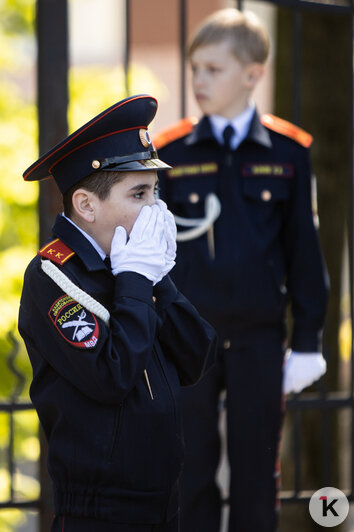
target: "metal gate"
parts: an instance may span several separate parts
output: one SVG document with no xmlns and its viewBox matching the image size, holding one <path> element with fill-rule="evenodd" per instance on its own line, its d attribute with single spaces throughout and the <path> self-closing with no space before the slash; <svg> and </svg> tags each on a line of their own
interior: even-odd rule
<svg viewBox="0 0 354 532">
<path fill-rule="evenodd" d="M 38 83 L 39 150 L 43 153 L 67 134 L 67 121 L 66 116 L 68 100 L 68 27 L 67 2 L 63 0 L 37 0 Z M 350 414 L 351 437 L 350 454 L 350 486 L 346 493 L 350 501 L 354 501 L 354 464 L 353 455 L 354 433 L 354 410 L 353 389 L 354 381 L 353 350 L 351 349 L 351 373 L 349 393 L 329 392 L 323 386 L 315 393 L 304 393 L 287 400 L 287 409 L 293 416 L 293 452 L 294 468 L 293 485 L 286 493 L 281 491 L 281 500 L 285 503 L 307 502 L 313 492 L 303 489 L 301 478 L 301 420 L 305 411 L 314 410 L 321 414 L 322 420 L 322 486 L 331 485 L 330 459 L 330 414 L 335 410 L 348 410 Z M 14 419 L 17 412 L 32 409 L 30 401 L 19 401 L 23 377 L 18 371 L 14 363 L 16 355 L 16 343 L 12 338 L 13 348 L 9 354 L 2 354 L 7 357 L 9 367 L 17 379 L 17 385 L 10 398 L 0 403 L 0 412 L 8 415 L 10 432 L 6 461 L 10 480 L 9 500 L 0 503 L 0 510 L 7 508 L 30 509 L 39 511 L 40 519 L 40 530 L 48 530 L 52 517 L 50 487 L 44 464 L 45 450 L 42 454 L 40 479 L 42 488 L 40 497 L 34 500 L 18 501 L 14 495 L 13 480 L 15 468 L 14 449 Z M 314 1 L 300 0 L 274 0 L 262 2 L 291 10 L 292 16 L 293 81 L 292 94 L 292 121 L 300 124 L 301 72 L 301 44 L 302 14 L 304 10 L 310 10 L 348 17 L 351 27 L 352 61 L 354 57 L 354 0 L 318 0 Z M 186 68 L 185 45 L 187 33 L 188 0 L 178 0 L 180 61 L 179 113 L 182 118 L 186 113 Z M 51 183 L 41 183 L 39 208 L 40 214 L 40 235 L 41 241 L 48 235 L 58 204 L 58 195 Z M 351 216 L 349 226 L 349 268 L 350 286 L 353 287 L 354 277 L 354 186 L 354 162 L 352 153 L 350 167 L 350 193 Z M 128 70 L 130 63 L 131 41 L 131 0 L 125 0 L 125 46 L 124 63 L 126 94 L 130 93 Z M 351 118 L 351 147 L 354 139 L 354 121 L 353 100 L 347 103 Z M 353 331 L 353 293 L 350 287 L 350 309 L 352 329 Z M 353 61 L 347 66 L 352 74 L 351 95 L 354 91 Z M 240 10 L 244 8 L 244 0 L 239 0 L 235 3 Z M 55 79 L 55 85 L 47 82 L 51 79 Z M 247 6 L 252 8 L 250 0 Z"/>
</svg>

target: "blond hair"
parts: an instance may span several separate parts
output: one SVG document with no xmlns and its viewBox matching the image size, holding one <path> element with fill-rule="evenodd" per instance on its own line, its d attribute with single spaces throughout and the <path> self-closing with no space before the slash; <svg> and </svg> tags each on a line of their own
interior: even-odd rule
<svg viewBox="0 0 354 532">
<path fill-rule="evenodd" d="M 239 61 L 245 64 L 254 62 L 262 64 L 266 62 L 269 52 L 269 37 L 265 28 L 258 17 L 252 12 L 242 12 L 234 8 L 225 8 L 215 12 L 204 20 L 199 26 L 193 36 L 187 48 L 188 57 L 199 47 L 211 44 L 216 44 L 226 41 L 230 42 L 232 52 Z"/>
</svg>

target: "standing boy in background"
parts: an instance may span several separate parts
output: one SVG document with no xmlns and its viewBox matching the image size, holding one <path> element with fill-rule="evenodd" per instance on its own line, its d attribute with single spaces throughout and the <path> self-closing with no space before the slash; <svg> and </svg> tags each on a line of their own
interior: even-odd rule
<svg viewBox="0 0 354 532">
<path fill-rule="evenodd" d="M 300 391 L 326 372 L 326 363 L 321 353 L 321 340 L 327 302 L 327 280 L 312 212 L 311 191 L 310 135 L 292 124 L 270 115 L 259 117 L 251 96 L 263 73 L 269 50 L 269 39 L 264 27 L 255 15 L 231 8 L 218 11 L 206 19 L 196 31 L 188 50 L 192 70 L 193 90 L 203 115 L 199 122 L 186 119 L 162 132 L 154 140 L 162 158 L 174 167 L 160 173 L 161 195 L 182 226 L 196 226 L 180 232 L 177 264 L 173 276 L 177 285 L 216 328 L 220 338 L 218 364 L 199 384 L 183 393 L 183 414 L 186 450 L 186 460 L 181 482 L 181 531 L 186 532 L 218 532 L 220 524 L 220 496 L 215 477 L 220 456 L 220 444 L 218 431 L 220 390 L 227 389 L 227 435 L 230 470 L 229 506 L 229 532 L 274 532 L 277 527 L 278 452 L 282 414 L 282 392 Z M 285 320 L 287 302 L 291 305 L 293 322 L 291 339 L 287 337 Z M 283 377 L 284 352 L 287 346 L 291 349 Z"/>
<path fill-rule="evenodd" d="M 157 168 L 166 167 L 152 147 L 147 128 L 156 113 L 157 103 L 151 96 L 139 95 L 119 102 L 94 118 L 45 154 L 24 173 L 25 180 L 38 180 L 53 176 L 63 196 L 64 213 L 57 216 L 51 240 L 38 253 L 26 270 L 19 316 L 19 329 L 26 345 L 33 369 L 33 378 L 30 393 L 48 441 L 48 468 L 53 481 L 55 514 L 51 532 L 178 532 L 178 478 L 180 474 L 183 450 L 180 426 L 180 385 L 194 384 L 213 361 L 215 333 L 177 289 L 168 275 L 175 263 L 175 224 L 172 215 L 161 200 L 156 200 Z"/>
</svg>

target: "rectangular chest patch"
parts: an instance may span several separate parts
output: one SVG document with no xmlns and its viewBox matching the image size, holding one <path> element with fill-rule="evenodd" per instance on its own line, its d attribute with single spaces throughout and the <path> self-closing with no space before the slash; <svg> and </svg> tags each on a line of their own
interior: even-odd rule
<svg viewBox="0 0 354 532">
<path fill-rule="evenodd" d="M 294 167 L 292 164 L 280 163 L 274 163 L 270 164 L 266 163 L 247 163 L 243 165 L 242 172 L 243 177 L 269 177 L 292 178 L 294 175 Z"/>
<path fill-rule="evenodd" d="M 182 177 L 193 177 L 197 175 L 203 175 L 217 173 L 218 169 L 217 163 L 213 162 L 208 162 L 204 163 L 189 165 L 177 166 L 167 171 L 167 176 L 172 179 Z"/>
</svg>

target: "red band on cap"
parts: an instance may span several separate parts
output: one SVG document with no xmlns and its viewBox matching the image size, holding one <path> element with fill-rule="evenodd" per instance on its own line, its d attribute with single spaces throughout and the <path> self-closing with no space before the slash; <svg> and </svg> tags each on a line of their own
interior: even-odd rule
<svg viewBox="0 0 354 532">
<path fill-rule="evenodd" d="M 40 159 L 37 164 L 32 168 L 23 176 L 26 181 L 27 177 L 45 161 L 58 151 L 62 149 L 66 145 L 79 135 L 98 121 L 109 114 L 114 111 L 118 108 L 133 101 L 146 98 L 148 97 L 144 94 L 143 96 L 139 96 L 132 98 L 127 101 L 121 102 L 119 104 L 100 115 L 95 119 L 89 122 L 86 126 L 82 126 L 75 134 L 69 136 L 68 140 L 63 144 L 59 146 L 56 150 L 50 152 L 44 159 Z M 153 98 L 156 102 L 157 105 L 157 99 Z"/>
</svg>

